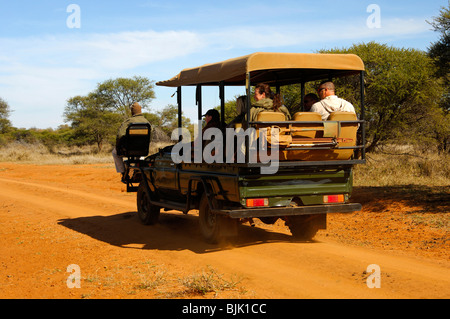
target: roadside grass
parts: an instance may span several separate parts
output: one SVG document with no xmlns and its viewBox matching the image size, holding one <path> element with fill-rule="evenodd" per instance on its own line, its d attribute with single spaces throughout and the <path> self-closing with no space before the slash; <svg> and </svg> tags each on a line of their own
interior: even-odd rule
<svg viewBox="0 0 450 319">
<path fill-rule="evenodd" d="M 184 286 L 188 288 L 188 293 L 198 294 L 199 295 L 204 295 L 208 293 L 213 293 L 216 295 L 220 292 L 234 290 L 239 290 L 237 287 L 243 279 L 233 275 L 230 279 L 225 279 L 223 275 L 219 273 L 209 265 L 207 268 L 198 273 L 180 279 L 180 281 Z"/>
<path fill-rule="evenodd" d="M 73 165 L 96 164 L 113 164 L 112 154 L 111 154 L 113 147 L 109 145 L 104 146 L 102 151 L 98 152 L 96 147 L 92 146 L 76 147 L 78 146 L 68 147 L 62 147 L 50 149 L 39 143 L 31 144 L 19 142 L 13 142 L 6 145 L 0 146 L 0 162 L 11 162 L 46 165 Z M 158 142 L 151 145 L 149 153 L 150 154 L 156 153 L 159 149 L 165 147 L 168 143 Z"/>
<path fill-rule="evenodd" d="M 82 278 L 84 282 L 80 285 L 86 289 L 81 298 L 85 299 L 96 298 L 97 293 L 96 289 L 111 289 L 120 288 L 129 296 L 141 297 L 145 296 L 153 298 L 193 298 L 198 297 L 213 298 L 224 297 L 230 294 L 235 297 L 250 296 L 249 292 L 241 284 L 242 280 L 239 276 L 234 274 L 230 275 L 228 279 L 223 274 L 219 274 L 215 269 L 209 266 L 199 272 L 183 276 L 169 272 L 163 264 L 159 265 L 153 260 L 150 264 L 143 264 L 130 265 L 126 267 L 116 267 L 108 270 L 106 266 Z"/>
<path fill-rule="evenodd" d="M 450 185 L 450 154 L 438 154 L 435 152 L 419 152 L 411 148 L 407 148 L 404 146 L 389 146 L 384 152 L 374 153 L 370 153 L 366 155 L 367 163 L 360 165 L 356 165 L 354 169 L 354 186 L 389 186 L 412 185 L 437 186 L 446 186 Z"/>
</svg>

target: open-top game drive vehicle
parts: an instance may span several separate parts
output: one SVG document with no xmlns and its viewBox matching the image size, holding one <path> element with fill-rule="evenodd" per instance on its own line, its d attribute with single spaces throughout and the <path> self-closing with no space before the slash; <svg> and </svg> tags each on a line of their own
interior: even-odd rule
<svg viewBox="0 0 450 319">
<path fill-rule="evenodd" d="M 364 141 L 365 137 L 364 118 L 364 64 L 358 56 L 347 54 L 255 53 L 246 56 L 184 70 L 171 79 L 155 83 L 161 86 L 176 87 L 178 99 L 178 124 L 181 128 L 182 97 L 182 86 L 192 86 L 196 88 L 196 103 L 198 107 L 198 119 L 202 119 L 202 86 L 218 86 L 221 103 L 221 130 L 215 131 L 214 140 L 202 148 L 201 143 L 188 143 L 181 139 L 175 146 L 163 148 L 156 154 L 140 159 L 147 155 L 150 129 L 139 124 L 131 126 L 127 135 L 130 150 L 127 166 L 127 191 L 137 191 L 137 205 L 139 218 L 145 224 L 157 223 L 161 209 L 181 211 L 186 214 L 195 209 L 199 211 L 200 232 L 207 242 L 214 243 L 224 236 L 236 235 L 237 223 L 257 217 L 265 223 L 273 223 L 279 218 L 284 220 L 296 240 L 311 240 L 319 229 L 326 229 L 326 214 L 331 213 L 347 213 L 361 210 L 361 204 L 348 202 L 352 192 L 352 169 L 355 164 L 365 163 Z M 282 112 L 261 112 L 255 120 L 251 121 L 251 86 L 263 82 L 279 90 L 281 86 L 300 83 L 303 97 L 306 82 L 359 75 L 361 101 L 359 119 L 355 113 L 343 112 L 333 112 L 325 122 L 317 112 L 296 112 L 288 122 Z M 227 86 L 245 86 L 247 97 L 243 121 L 224 130 L 225 90 Z"/>
</svg>

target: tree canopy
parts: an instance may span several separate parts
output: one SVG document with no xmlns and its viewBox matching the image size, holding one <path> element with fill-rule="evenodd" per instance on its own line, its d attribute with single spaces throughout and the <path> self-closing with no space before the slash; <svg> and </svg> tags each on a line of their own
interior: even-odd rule
<svg viewBox="0 0 450 319">
<path fill-rule="evenodd" d="M 8 103 L 0 97 L 0 133 L 5 133 L 11 127 L 11 123 L 8 118 L 11 111 Z"/>
<path fill-rule="evenodd" d="M 433 58 L 435 63 L 437 67 L 437 75 L 443 78 L 446 83 L 446 85 L 450 85 L 450 4 L 447 8 L 443 7 L 441 8 L 439 16 L 434 18 L 433 21 L 429 22 L 433 26 L 434 31 L 438 32 L 440 37 L 439 40 L 432 44 L 429 49 L 429 55 Z"/>
<path fill-rule="evenodd" d="M 99 84 L 98 85 L 95 91 L 97 102 L 101 103 L 104 108 L 117 113 L 122 114 L 124 118 L 131 116 L 130 106 L 135 102 L 139 102 L 143 109 L 149 109 L 151 101 L 155 98 L 153 81 L 151 81 L 147 78 L 138 76 L 134 76 L 133 78 L 120 78 L 107 80 Z"/>
<path fill-rule="evenodd" d="M 322 53 L 355 53 L 365 62 L 365 105 L 367 126 L 367 151 L 371 151 L 376 147 L 385 143 L 400 135 L 409 133 L 410 138 L 414 126 L 417 122 L 430 116 L 430 112 L 437 107 L 444 93 L 444 88 L 434 75 L 436 69 L 432 61 L 425 52 L 413 49 L 397 48 L 373 42 L 365 44 L 358 44 L 346 49 L 323 50 Z M 359 84 L 356 78 L 336 79 L 337 95 L 350 101 L 359 113 L 360 109 Z"/>
</svg>

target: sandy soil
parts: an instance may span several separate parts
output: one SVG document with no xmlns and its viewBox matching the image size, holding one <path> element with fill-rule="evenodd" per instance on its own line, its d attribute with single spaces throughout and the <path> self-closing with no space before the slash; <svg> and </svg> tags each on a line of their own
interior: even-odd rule
<svg viewBox="0 0 450 319">
<path fill-rule="evenodd" d="M 0 162 L 0 298 L 201 298 L 450 298 L 450 284 L 448 235 L 449 187 L 355 187 L 352 201 L 363 203 L 363 211 L 352 214 L 328 215 L 328 229 L 319 232 L 313 242 L 292 242 L 288 229 L 280 222 L 270 226 L 257 222 L 256 228 L 244 223 L 240 228 L 240 236 L 227 243 L 217 246 L 203 243 L 198 231 L 198 220 L 195 213 L 186 215 L 173 211 L 162 213 L 159 225 L 142 226 L 136 216 L 135 193 L 127 193 L 112 165 L 81 165 L 73 166 L 13 164 Z M 367 279 L 373 272 L 367 270 L 372 263 L 380 267 L 380 288 L 368 288 Z M 204 284 L 215 285 L 212 292 L 200 293 L 201 278 Z M 80 281 L 69 280 L 78 273 L 70 269 L 69 265 L 79 265 Z M 80 282 L 80 289 L 68 287 Z"/>
</svg>

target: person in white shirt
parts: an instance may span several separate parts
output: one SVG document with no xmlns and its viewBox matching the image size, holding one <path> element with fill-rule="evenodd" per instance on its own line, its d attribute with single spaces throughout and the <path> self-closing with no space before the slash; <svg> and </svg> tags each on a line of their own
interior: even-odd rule
<svg viewBox="0 0 450 319">
<path fill-rule="evenodd" d="M 327 120 L 330 114 L 331 113 L 336 111 L 351 112 L 355 113 L 354 106 L 349 102 L 343 99 L 339 98 L 335 95 L 335 86 L 331 81 L 321 83 L 318 89 L 318 93 L 320 101 L 313 104 L 310 110 L 312 112 L 316 112 L 322 115 L 322 120 Z"/>
</svg>

